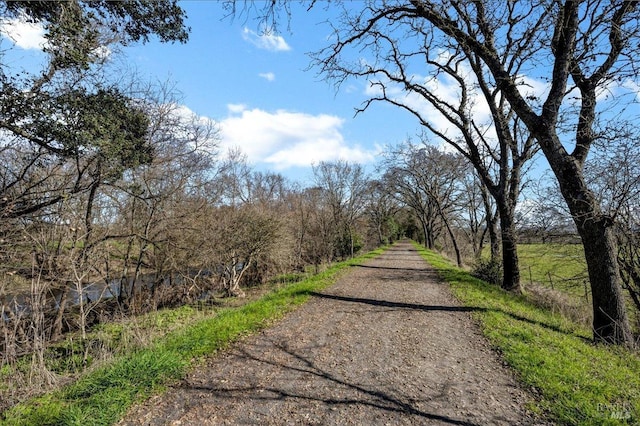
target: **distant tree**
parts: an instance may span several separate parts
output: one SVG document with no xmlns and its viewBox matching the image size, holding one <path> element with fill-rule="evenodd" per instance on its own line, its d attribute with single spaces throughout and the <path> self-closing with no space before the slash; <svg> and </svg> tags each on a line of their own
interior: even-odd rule
<svg viewBox="0 0 640 426">
<path fill-rule="evenodd" d="M 409 141 L 389 150 L 381 164 L 385 179 L 390 189 L 397 199 L 413 209 L 422 226 L 425 237 L 425 245 L 429 248 L 433 249 L 441 227 L 446 231 L 451 240 L 458 264 L 462 265 L 462 258 L 456 235 L 453 226 L 453 211 L 457 208 L 456 199 L 459 195 L 460 185 L 467 171 L 466 164 L 461 156 L 441 151 L 435 147 L 427 144 L 415 145 Z"/>
<path fill-rule="evenodd" d="M 371 225 L 375 230 L 378 245 L 391 243 L 397 236 L 397 224 L 394 217 L 396 212 L 400 209 L 400 205 L 394 197 L 391 190 L 387 188 L 383 180 L 370 180 L 367 186 L 365 206 L 364 213 L 368 218 Z"/>
<path fill-rule="evenodd" d="M 232 148 L 227 152 L 218 172 L 218 181 L 222 191 L 224 203 L 233 205 L 250 204 L 258 204 L 267 205 L 276 202 L 283 201 L 287 194 L 288 184 L 286 180 L 281 174 L 270 172 L 261 172 L 253 170 L 246 155 L 238 148 Z"/>
<path fill-rule="evenodd" d="M 333 162 L 322 162 L 312 167 L 316 184 L 323 190 L 323 196 L 327 199 L 333 218 L 336 254 L 341 257 L 354 256 L 356 250 L 355 243 L 355 227 L 356 221 L 363 212 L 367 181 L 363 168 L 358 164 L 354 164 L 344 161 L 337 161 Z"/>
<path fill-rule="evenodd" d="M 487 188 L 479 179 L 473 167 L 468 167 L 468 170 L 461 175 L 461 193 L 458 202 L 460 206 L 461 214 L 461 222 L 465 222 L 460 228 L 464 230 L 471 245 L 474 258 L 481 258 L 487 234 L 489 236 L 490 256 L 490 261 L 494 263 L 500 262 L 500 245 L 497 214 L 495 210 L 495 203 L 488 192 Z"/>
<path fill-rule="evenodd" d="M 333 218 L 333 213 L 323 188 L 317 187 L 311 187 L 297 190 L 290 194 L 290 203 L 292 212 L 291 231 L 294 236 L 294 250 L 295 266 L 302 271 L 306 265 L 313 265 L 318 273 L 321 264 L 334 261 L 335 225 Z"/>
<path fill-rule="evenodd" d="M 245 294 L 241 287 L 243 278 L 247 272 L 255 263 L 264 262 L 269 255 L 277 240 L 282 224 L 271 212 L 261 210 L 249 205 L 240 206 L 223 206 L 210 209 L 205 218 L 195 229 L 195 240 L 200 239 L 199 250 L 199 256 L 208 264 L 213 275 L 218 278 L 227 296 L 245 297 Z"/>
<path fill-rule="evenodd" d="M 576 232 L 571 216 L 559 190 L 557 182 L 554 178 L 544 174 L 534 183 L 530 186 L 526 206 L 523 202 L 523 208 L 519 215 L 519 226 L 522 232 L 527 232 L 544 243 L 551 242 L 555 236 L 567 236 Z"/>
<path fill-rule="evenodd" d="M 414 213 L 416 218 L 420 224 L 425 246 L 430 249 L 434 249 L 436 240 L 440 233 L 440 224 L 438 220 L 438 213 L 432 199 L 423 186 L 423 181 L 420 177 L 433 171 L 424 170 L 417 154 L 419 148 L 408 141 L 389 151 L 385 156 L 380 165 L 386 187 L 397 201 L 409 207 Z"/>
</svg>

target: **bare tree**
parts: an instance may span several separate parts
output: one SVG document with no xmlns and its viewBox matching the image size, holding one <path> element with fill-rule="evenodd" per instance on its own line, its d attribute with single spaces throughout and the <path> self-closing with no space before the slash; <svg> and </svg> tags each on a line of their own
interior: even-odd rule
<svg viewBox="0 0 640 426">
<path fill-rule="evenodd" d="M 397 225 L 394 220 L 394 216 L 401 206 L 394 197 L 391 190 L 387 188 L 383 180 L 371 180 L 368 185 L 366 196 L 366 203 L 364 213 L 368 218 L 371 226 L 375 231 L 378 245 L 388 244 L 394 241 L 398 237 L 397 232 Z"/>
<path fill-rule="evenodd" d="M 245 293 L 240 286 L 245 283 L 244 279 L 251 268 L 257 268 L 268 263 L 283 228 L 281 222 L 274 211 L 265 210 L 248 204 L 237 206 L 232 205 L 214 206 L 207 206 L 204 216 L 194 223 L 191 229 L 185 230 L 190 246 L 192 261 L 204 266 L 208 272 L 221 287 L 224 291 L 226 296 L 244 297 Z"/>
<path fill-rule="evenodd" d="M 481 257 L 484 247 L 487 234 L 489 235 L 490 255 L 490 261 L 493 263 L 499 262 L 500 254 L 500 243 L 498 233 L 498 222 L 495 207 L 486 187 L 478 177 L 474 169 L 470 168 L 462 178 L 462 192 L 460 203 L 464 206 L 462 209 L 466 218 L 466 224 L 462 227 L 465 231 L 472 248 L 473 256 L 477 259 Z"/>
<path fill-rule="evenodd" d="M 461 156 L 451 153 L 444 152 L 431 145 L 424 143 L 420 146 L 414 145 L 409 141 L 394 149 L 390 149 L 381 164 L 385 171 L 385 177 L 391 189 L 398 199 L 413 209 L 418 219 L 422 225 L 425 236 L 425 246 L 433 249 L 441 227 L 446 231 L 451 241 L 458 265 L 462 265 L 462 257 L 453 223 L 454 210 L 458 208 L 456 199 L 460 194 L 460 185 L 467 170 L 464 160 Z"/>
<path fill-rule="evenodd" d="M 434 249 L 435 242 L 440 233 L 440 224 L 438 220 L 438 213 L 431 198 L 424 187 L 422 187 L 421 176 L 431 172 L 423 169 L 416 154 L 418 148 L 408 141 L 388 153 L 381 164 L 385 184 L 397 200 L 410 208 L 414 213 L 421 226 L 424 239 L 425 248 Z"/>
<path fill-rule="evenodd" d="M 572 236 L 577 236 L 575 226 L 559 189 L 556 178 L 545 173 L 535 183 L 530 186 L 527 198 L 526 208 L 523 202 L 523 209 L 519 213 L 519 227 L 521 233 L 530 235 L 543 243 L 552 242 L 555 237 L 566 240 L 572 240 Z"/>
<path fill-rule="evenodd" d="M 119 278 L 121 283 L 116 292 L 123 308 L 134 299 L 134 290 L 142 288 L 139 281 L 143 272 L 155 274 L 154 284 L 150 286 L 152 299 L 156 296 L 155 291 L 166 282 L 171 282 L 176 275 L 188 279 L 196 266 L 191 261 L 189 242 L 185 237 L 185 230 L 191 229 L 204 214 L 208 205 L 218 203 L 222 196 L 217 180 L 219 169 L 216 159 L 218 137 L 217 128 L 213 122 L 203 122 L 195 116 L 186 116 L 178 108 L 172 90 L 166 87 L 145 90 L 147 103 L 144 107 L 151 120 L 149 143 L 154 149 L 154 158 L 150 163 L 134 169 L 125 174 L 122 179 L 112 184 L 103 194 L 110 199 L 108 209 L 118 221 L 98 242 L 121 241 L 114 248 L 121 262 L 111 267 L 113 278 Z"/>
<path fill-rule="evenodd" d="M 314 177 L 318 186 L 324 190 L 324 194 L 332 211 L 335 237 L 335 246 L 337 254 L 341 257 L 354 256 L 355 251 L 355 227 L 356 221 L 362 213 L 364 206 L 364 200 L 366 189 L 367 179 L 361 166 L 357 164 L 352 164 L 345 161 L 336 161 L 334 162 L 321 162 L 313 168 Z"/>
<path fill-rule="evenodd" d="M 333 262 L 334 256 L 335 230 L 332 210 L 324 194 L 325 190 L 319 187 L 300 189 L 290 194 L 292 213 L 292 219 L 290 223 L 291 231 L 295 237 L 295 266 L 302 271 L 306 265 L 313 265 L 317 274 L 321 264 Z"/>
</svg>

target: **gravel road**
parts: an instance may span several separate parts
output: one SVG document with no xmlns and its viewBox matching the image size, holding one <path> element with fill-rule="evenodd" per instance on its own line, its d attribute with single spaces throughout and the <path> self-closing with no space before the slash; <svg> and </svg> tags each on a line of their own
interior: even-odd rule
<svg viewBox="0 0 640 426">
<path fill-rule="evenodd" d="M 213 357 L 195 370 L 181 383 L 131 410 L 121 425 L 405 425 L 428 424 L 459 425 L 527 425 L 541 423 L 527 413 L 523 405 L 532 398 L 523 390 L 482 336 L 473 322 L 468 308 L 461 307 L 451 295 L 447 284 L 443 283 L 409 243 L 399 243 L 379 257 L 352 269 L 334 285 L 312 297 L 310 301 L 268 329 L 244 339 L 225 352 Z"/>
</svg>

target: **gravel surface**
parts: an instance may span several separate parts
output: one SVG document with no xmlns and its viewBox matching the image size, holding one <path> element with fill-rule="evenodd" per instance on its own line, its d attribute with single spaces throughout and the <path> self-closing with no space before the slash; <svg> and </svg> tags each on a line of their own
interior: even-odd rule
<svg viewBox="0 0 640 426">
<path fill-rule="evenodd" d="M 272 327 L 243 340 L 196 369 L 181 383 L 131 410 L 121 425 L 209 425 L 228 424 L 283 425 L 390 425 L 441 424 L 464 425 L 526 425 L 538 423 L 523 407 L 532 397 L 520 388 L 509 369 L 504 366 L 471 319 L 469 309 L 461 307 L 451 295 L 447 286 L 407 242 L 396 245 L 381 256 L 351 270 L 334 285 L 316 295 L 307 303 Z"/>
</svg>

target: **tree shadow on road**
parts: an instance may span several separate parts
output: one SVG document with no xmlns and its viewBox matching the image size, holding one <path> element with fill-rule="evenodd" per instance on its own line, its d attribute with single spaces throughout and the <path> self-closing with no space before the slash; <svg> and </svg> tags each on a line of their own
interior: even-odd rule
<svg viewBox="0 0 640 426">
<path fill-rule="evenodd" d="M 431 282 L 435 284 L 444 284 L 436 272 L 432 268 L 418 267 L 379 266 L 363 264 L 358 264 L 351 267 L 375 270 L 376 272 L 376 278 L 386 281 L 404 281 Z"/>
<path fill-rule="evenodd" d="M 281 372 L 281 376 L 286 378 L 281 386 L 274 380 L 274 386 L 265 386 L 259 387 L 253 386 L 221 387 L 202 385 L 187 385 L 187 389 L 210 392 L 214 397 L 235 400 L 239 398 L 254 400 L 255 402 L 272 400 L 279 401 L 287 399 L 314 401 L 331 406 L 365 405 L 373 409 L 415 416 L 415 422 L 422 423 L 426 421 L 436 421 L 452 425 L 477 426 L 478 424 L 424 411 L 418 408 L 411 402 L 416 400 L 405 400 L 393 396 L 381 390 L 347 381 L 318 366 L 309 358 L 289 348 L 284 344 L 269 340 L 267 346 L 255 348 L 255 354 L 244 348 L 240 348 L 233 354 L 241 358 L 243 362 L 255 362 L 275 367 Z M 298 390 L 283 384 L 295 382 L 295 375 L 310 375 L 321 379 L 325 382 L 321 388 L 314 388 L 310 390 L 305 386 Z M 274 361 L 258 355 L 276 349 L 287 354 L 292 361 L 288 363 Z M 354 396 L 332 397 L 323 394 L 322 390 L 330 389 L 329 394 L 335 394 L 338 387 L 355 393 Z M 308 384 L 310 378 L 303 381 Z"/>
<path fill-rule="evenodd" d="M 484 311 L 487 309 L 476 307 L 455 306 L 433 305 L 426 305 L 401 302 L 396 302 L 366 298 L 362 298 L 345 296 L 322 293 L 314 292 L 307 293 L 313 297 L 315 297 L 350 302 L 366 304 L 370 305 L 390 308 L 409 309 L 423 311 L 434 311 L 457 312 L 465 312 Z"/>
<path fill-rule="evenodd" d="M 428 312 L 431 311 L 457 312 L 494 312 L 506 315 L 516 320 L 524 322 L 529 324 L 543 327 L 558 333 L 577 337 L 586 341 L 591 341 L 584 337 L 563 329 L 555 325 L 546 323 L 521 316 L 501 309 L 480 307 L 476 306 L 456 306 L 428 305 L 372 299 L 345 296 L 314 292 L 306 292 L 313 297 L 317 297 L 348 302 L 359 303 L 382 307 L 398 309 L 409 309 Z"/>
<path fill-rule="evenodd" d="M 350 266 L 355 267 L 371 269 L 390 270 L 409 271 L 413 271 L 422 272 L 426 273 L 433 272 L 433 276 L 436 277 L 437 275 L 431 268 L 419 267 L 421 268 L 400 267 L 378 266 L 362 264 L 356 264 Z"/>
</svg>

